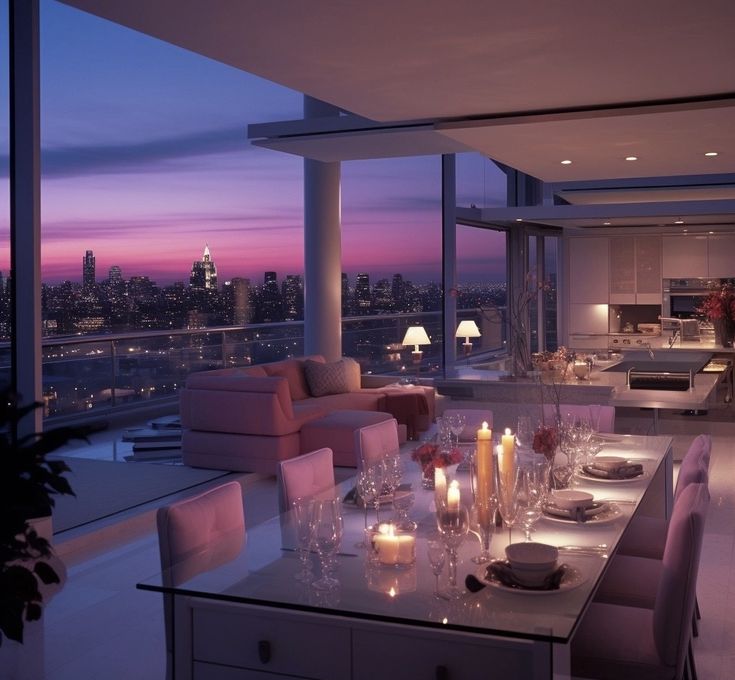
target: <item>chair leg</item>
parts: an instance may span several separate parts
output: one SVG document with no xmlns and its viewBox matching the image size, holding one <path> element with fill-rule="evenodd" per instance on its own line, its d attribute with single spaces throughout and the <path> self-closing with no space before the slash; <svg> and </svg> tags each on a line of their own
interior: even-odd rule
<svg viewBox="0 0 735 680">
<path fill-rule="evenodd" d="M 688 647 L 688 665 L 691 671 L 686 675 L 690 675 L 691 680 L 697 680 L 697 675 L 695 662 L 691 640 Z"/>
</svg>

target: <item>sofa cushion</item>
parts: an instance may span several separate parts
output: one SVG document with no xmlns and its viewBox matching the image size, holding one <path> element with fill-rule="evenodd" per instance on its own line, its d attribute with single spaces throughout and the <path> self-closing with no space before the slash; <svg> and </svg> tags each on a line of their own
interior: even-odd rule
<svg viewBox="0 0 735 680">
<path fill-rule="evenodd" d="M 338 361 L 329 363 L 321 363 L 309 360 L 304 360 L 304 374 L 312 396 L 317 397 L 334 394 L 341 394 L 360 389 L 359 378 L 359 365 L 353 359 L 345 358 Z"/>
<path fill-rule="evenodd" d="M 295 401 L 305 399 L 310 396 L 309 389 L 304 374 L 303 362 L 296 359 L 287 359 L 282 361 L 261 365 L 269 377 L 283 377 L 287 380 L 291 397 Z"/>
</svg>

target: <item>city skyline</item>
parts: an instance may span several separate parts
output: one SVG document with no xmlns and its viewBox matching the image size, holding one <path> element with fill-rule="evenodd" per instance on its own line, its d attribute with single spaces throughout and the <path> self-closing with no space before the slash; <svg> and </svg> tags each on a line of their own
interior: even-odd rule
<svg viewBox="0 0 735 680">
<path fill-rule="evenodd" d="M 301 118 L 302 94 L 49 0 L 41 0 L 42 279 L 51 283 L 75 278 L 78 252 L 95 249 L 100 267 L 119 266 L 130 276 L 150 275 L 162 284 L 184 279 L 191 253 L 206 239 L 218 253 L 221 280 L 252 276 L 261 270 L 303 271 L 303 195 L 301 158 L 252 147 L 245 136 L 248 123 Z M 347 272 L 369 271 L 377 276 L 400 270 L 417 282 L 439 278 L 441 269 L 441 227 L 440 160 L 437 156 L 344 163 L 342 169 L 342 233 L 343 267 Z M 463 182 L 457 194 L 478 204 L 504 200 L 502 182 L 487 182 L 481 177 Z M 0 50 L 1 106 L 0 169 L 7 179 L 7 49 Z M 493 279 L 487 263 L 468 259 L 463 266 L 468 277 L 472 268 L 476 280 Z M 0 192 L 0 231 L 8 233 L 8 192 Z M 8 272 L 8 238 L 0 239 L 0 270 Z M 7 0 L 0 1 L 2 35 L 7 44 Z"/>
</svg>

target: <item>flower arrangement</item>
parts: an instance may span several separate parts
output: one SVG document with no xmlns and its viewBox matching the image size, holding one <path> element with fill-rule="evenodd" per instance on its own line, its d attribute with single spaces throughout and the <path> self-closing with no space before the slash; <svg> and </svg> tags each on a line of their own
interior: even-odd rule
<svg viewBox="0 0 735 680">
<path fill-rule="evenodd" d="M 735 322 L 735 285 L 727 283 L 716 290 L 708 294 L 697 311 L 705 316 L 709 321 L 723 320 L 731 322 Z"/>
<path fill-rule="evenodd" d="M 458 448 L 442 449 L 438 444 L 431 442 L 427 442 L 422 444 L 413 451 L 411 455 L 412 460 L 418 462 L 422 470 L 425 475 L 432 473 L 435 467 L 445 467 L 463 462 L 463 453 Z"/>
<path fill-rule="evenodd" d="M 535 430 L 532 446 L 534 452 L 544 455 L 549 461 L 554 458 L 556 449 L 558 444 L 558 432 L 556 426 L 547 426 L 542 424 Z"/>
</svg>

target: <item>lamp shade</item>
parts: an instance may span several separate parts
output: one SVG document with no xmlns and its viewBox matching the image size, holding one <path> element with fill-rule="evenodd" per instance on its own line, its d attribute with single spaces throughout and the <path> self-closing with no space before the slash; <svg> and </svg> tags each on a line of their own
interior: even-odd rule
<svg viewBox="0 0 735 680">
<path fill-rule="evenodd" d="M 431 342 L 423 326 L 410 326 L 407 330 L 402 342 L 403 346 L 414 345 L 415 347 L 415 351 L 418 351 L 418 345 L 429 345 Z"/>
<path fill-rule="evenodd" d="M 480 337 L 481 335 L 480 331 L 475 321 L 471 320 L 464 320 L 460 322 L 455 334 L 455 337 L 463 337 L 468 340 L 471 337 Z"/>
</svg>

